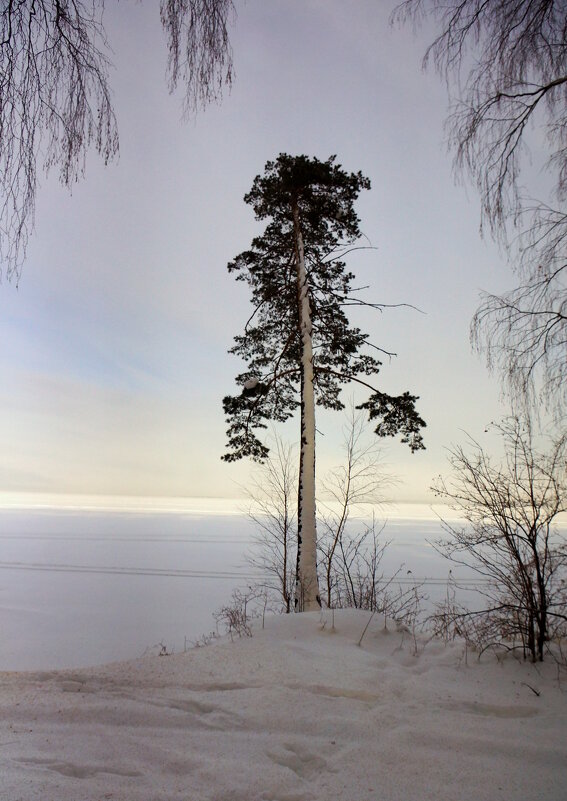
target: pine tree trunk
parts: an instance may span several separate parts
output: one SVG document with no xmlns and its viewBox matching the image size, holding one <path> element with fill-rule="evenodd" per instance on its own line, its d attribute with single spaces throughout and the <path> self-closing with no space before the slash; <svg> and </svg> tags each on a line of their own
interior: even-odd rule
<svg viewBox="0 0 567 801">
<path fill-rule="evenodd" d="M 315 495 L 315 405 L 313 375 L 312 325 L 303 242 L 299 218 L 298 202 L 294 200 L 293 207 L 299 324 L 302 347 L 301 370 L 301 442 L 298 499 L 298 562 L 296 596 L 295 602 L 298 611 L 310 611 L 319 609 L 321 605 L 319 594 L 317 575 L 317 549 Z"/>
</svg>

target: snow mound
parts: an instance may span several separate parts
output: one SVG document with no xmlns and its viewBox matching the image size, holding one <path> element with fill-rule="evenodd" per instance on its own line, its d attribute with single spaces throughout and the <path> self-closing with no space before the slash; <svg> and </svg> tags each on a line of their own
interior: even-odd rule
<svg viewBox="0 0 567 801">
<path fill-rule="evenodd" d="M 225 641 L 177 655 L 145 657 L 134 661 L 72 671 L 0 674 L 1 801 L 285 801 L 434 801 L 558 800 L 566 798 L 565 773 L 567 762 L 567 696 L 553 664 L 533 665 L 486 654 L 480 659 L 461 644 L 425 640 L 374 617 L 359 646 L 369 613 L 346 611 L 270 617 L 252 639 Z"/>
</svg>

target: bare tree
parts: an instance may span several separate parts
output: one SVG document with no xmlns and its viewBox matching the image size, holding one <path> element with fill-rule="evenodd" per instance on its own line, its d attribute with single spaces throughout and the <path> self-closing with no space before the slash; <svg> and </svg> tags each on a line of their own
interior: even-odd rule
<svg viewBox="0 0 567 801">
<path fill-rule="evenodd" d="M 5 0 L 0 11 L 0 258 L 8 278 L 19 277 L 30 233 L 33 229 L 38 171 L 57 169 L 62 186 L 69 187 L 84 175 L 87 152 L 93 145 L 106 164 L 117 155 L 119 146 L 117 126 L 109 86 L 109 46 L 103 25 L 104 0 Z M 228 20 L 233 9 L 232 0 L 161 0 L 161 20 L 167 36 L 169 60 L 169 87 L 172 92 L 181 81 L 185 86 L 184 110 L 190 111 L 219 98 L 223 87 L 232 81 L 232 57 L 227 31 Z"/>
<path fill-rule="evenodd" d="M 352 402 L 344 429 L 344 463 L 329 473 L 322 482 L 319 504 L 320 512 L 320 535 L 318 543 L 318 564 L 325 577 L 325 601 L 329 608 L 351 607 L 382 613 L 401 622 L 415 624 L 422 598 L 421 585 L 412 583 L 411 587 L 399 580 L 402 566 L 392 575 L 386 577 L 381 568 L 383 558 L 390 542 L 383 537 L 386 526 L 385 521 L 379 524 L 376 519 L 376 507 L 386 502 L 385 491 L 396 482 L 396 478 L 387 472 L 375 443 L 366 443 L 368 423 Z M 368 513 L 368 506 L 372 506 L 372 516 L 355 520 L 356 511 Z"/>
<path fill-rule="evenodd" d="M 380 463 L 380 455 L 375 443 L 367 444 L 364 439 L 368 423 L 352 403 L 344 430 L 344 463 L 329 474 L 322 482 L 322 499 L 319 504 L 323 510 L 321 515 L 322 532 L 318 546 L 325 577 L 326 601 L 329 607 L 341 604 L 340 597 L 332 599 L 338 584 L 337 576 L 341 574 L 344 584 L 349 585 L 352 597 L 356 595 L 350 568 L 358 557 L 370 531 L 366 530 L 354 540 L 346 536 L 347 525 L 354 509 L 361 504 L 376 504 L 384 500 L 383 493 L 385 488 L 393 483 L 392 477 L 387 474 Z M 377 546 L 374 550 L 375 569 L 379 560 Z M 337 575 L 336 555 L 342 565 Z"/>
<path fill-rule="evenodd" d="M 320 521 L 322 531 L 318 546 L 318 565 L 325 577 L 327 606 L 332 607 L 351 606 L 374 609 L 373 601 L 383 583 L 378 571 L 383 554 L 388 544 L 380 536 L 385 526 L 378 528 L 373 517 L 371 524 L 361 522 L 355 535 L 346 529 L 353 513 L 360 504 L 378 503 L 383 497 L 383 490 L 394 481 L 383 469 L 376 446 L 364 442 L 367 424 L 361 413 L 352 405 L 344 429 L 344 464 L 329 473 L 322 483 L 320 507 L 323 511 Z M 293 611 L 297 565 L 297 470 L 294 448 L 273 433 L 269 457 L 259 467 L 247 491 L 251 504 L 247 515 L 256 525 L 253 550 L 248 557 L 249 563 L 267 577 L 266 589 L 275 590 L 286 613 Z"/>
<path fill-rule="evenodd" d="M 386 580 L 380 570 L 381 563 L 389 542 L 382 539 L 385 526 L 384 522 L 378 528 L 374 515 L 370 523 L 362 523 L 357 527 L 356 534 L 344 529 L 338 539 L 336 552 L 331 555 L 324 539 L 321 545 L 322 560 L 326 569 L 327 583 L 327 604 L 329 608 L 338 608 L 351 607 L 376 611 L 380 608 L 380 599 L 384 592 Z M 332 544 L 335 533 L 331 528 L 329 539 Z"/>
<path fill-rule="evenodd" d="M 278 435 L 274 435 L 274 443 L 268 457 L 247 491 L 252 504 L 247 514 L 256 525 L 255 548 L 248 560 L 251 565 L 269 576 L 270 588 L 275 588 L 282 602 L 287 614 L 292 610 L 296 577 L 295 573 L 297 542 L 297 476 L 293 446 L 284 443 Z"/>
<path fill-rule="evenodd" d="M 330 608 L 352 607 L 381 613 L 407 625 L 415 626 L 423 595 L 422 585 L 399 578 L 403 565 L 393 575 L 385 576 L 380 567 L 389 542 L 382 537 L 386 523 L 378 524 L 373 510 L 371 519 L 353 520 L 354 512 L 365 510 L 362 505 L 382 503 L 384 490 L 395 480 L 385 472 L 375 445 L 367 446 L 364 441 L 367 423 L 352 405 L 344 430 L 344 464 L 330 473 L 322 483 L 322 498 L 318 508 L 326 510 L 319 521 L 318 566 L 325 577 L 326 591 L 324 598 Z M 248 588 L 248 598 L 268 600 L 263 593 L 276 594 L 278 609 L 288 613 L 294 610 L 297 540 L 297 495 L 295 491 L 297 479 L 293 449 L 274 434 L 269 458 L 261 464 L 252 483 L 246 490 L 252 503 L 248 513 L 256 528 L 254 548 L 248 558 L 249 563 L 266 577 Z M 242 604 L 232 603 L 232 614 L 239 616 Z"/>
<path fill-rule="evenodd" d="M 525 655 L 529 653 L 534 661 L 543 659 L 546 642 L 560 632 L 566 634 L 567 600 L 566 583 L 567 553 L 564 537 L 554 528 L 557 516 L 567 508 L 567 477 L 566 472 L 567 434 L 551 438 L 546 452 L 536 449 L 536 438 L 529 421 L 513 417 L 496 426 L 504 447 L 504 458 L 499 464 L 487 454 L 479 443 L 471 438 L 469 451 L 459 446 L 450 451 L 451 477 L 446 479 L 440 477 L 434 486 L 436 494 L 453 508 L 465 522 L 464 526 L 443 522 L 448 537 L 436 544 L 438 548 L 452 562 L 470 567 L 485 580 L 478 586 L 488 605 L 480 611 L 457 610 L 452 613 L 454 618 L 462 621 L 473 618 L 484 642 L 520 639 Z"/>
<path fill-rule="evenodd" d="M 473 319 L 471 330 L 473 344 L 485 353 L 489 368 L 497 368 L 506 379 L 513 398 L 537 410 L 541 397 L 551 404 L 552 410 L 561 418 L 567 405 L 567 262 L 547 268 L 541 265 L 529 275 L 519 287 L 501 296 L 484 293 L 481 304 Z"/>
<path fill-rule="evenodd" d="M 224 88 L 231 86 L 234 77 L 232 52 L 228 32 L 229 21 L 235 13 L 233 0 L 161 0 L 160 11 L 162 24 L 168 39 L 169 88 L 173 93 L 180 82 L 185 87 L 184 112 L 189 114 L 221 99 Z"/>
<path fill-rule="evenodd" d="M 482 226 L 503 245 L 520 277 L 521 286 L 502 297 L 486 294 L 472 324 L 472 338 L 476 347 L 486 352 L 489 365 L 501 369 L 507 379 L 512 398 L 530 400 L 539 377 L 543 380 L 543 395 L 560 413 L 567 400 L 567 247 L 567 215 L 563 207 L 567 196 L 567 6 L 563 0 L 405 0 L 395 11 L 394 20 L 419 19 L 430 12 L 438 21 L 441 31 L 426 52 L 424 63 L 432 62 L 457 93 L 447 122 L 448 140 L 454 152 L 456 172 L 469 175 L 481 194 Z M 525 177 L 531 133 L 537 131 L 536 145 L 547 149 L 547 166 L 552 179 L 549 197 L 534 202 L 521 187 L 520 180 Z"/>
</svg>

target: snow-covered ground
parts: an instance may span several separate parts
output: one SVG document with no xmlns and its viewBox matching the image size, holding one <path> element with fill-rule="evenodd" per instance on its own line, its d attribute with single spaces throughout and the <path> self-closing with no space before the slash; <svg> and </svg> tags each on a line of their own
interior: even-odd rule
<svg viewBox="0 0 567 801">
<path fill-rule="evenodd" d="M 359 648 L 358 642 L 370 615 L 347 609 L 336 613 L 334 632 L 330 613 L 269 617 L 252 639 L 230 640 L 171 656 L 147 656 L 137 660 L 72 671 L 0 674 L 0 798 L 5 801 L 372 801 L 558 801 L 567 798 L 567 675 L 561 679 L 553 662 L 537 666 L 485 652 L 480 660 L 461 644 L 417 639 L 374 617 Z"/>
</svg>

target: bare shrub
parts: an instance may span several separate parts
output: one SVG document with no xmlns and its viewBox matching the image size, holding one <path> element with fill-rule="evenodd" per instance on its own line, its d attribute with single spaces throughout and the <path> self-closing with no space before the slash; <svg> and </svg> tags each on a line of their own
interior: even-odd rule
<svg viewBox="0 0 567 801">
<path fill-rule="evenodd" d="M 263 621 L 268 602 L 268 596 L 264 587 L 252 586 L 245 590 L 235 589 L 232 594 L 230 602 L 219 609 L 213 616 L 217 624 L 217 629 L 220 625 L 233 641 L 235 636 L 240 637 L 252 637 L 252 621 L 259 618 Z"/>
<path fill-rule="evenodd" d="M 500 463 L 492 459 L 475 440 L 470 439 L 470 452 L 458 446 L 449 453 L 453 473 L 449 479 L 439 478 L 434 487 L 438 497 L 451 506 L 466 523 L 461 526 L 443 521 L 447 537 L 436 544 L 437 549 L 452 562 L 472 568 L 483 581 L 478 588 L 486 603 L 480 611 L 468 611 L 448 602 L 438 613 L 437 623 L 447 634 L 461 631 L 484 648 L 489 643 L 516 643 L 531 660 L 543 660 L 546 644 L 551 640 L 564 637 L 567 632 L 567 552 L 565 538 L 555 526 L 557 515 L 567 508 L 567 479 L 565 467 L 567 434 L 549 438 L 547 451 L 536 450 L 536 438 L 529 421 L 513 417 L 496 426 L 504 447 L 504 457 Z"/>
</svg>

